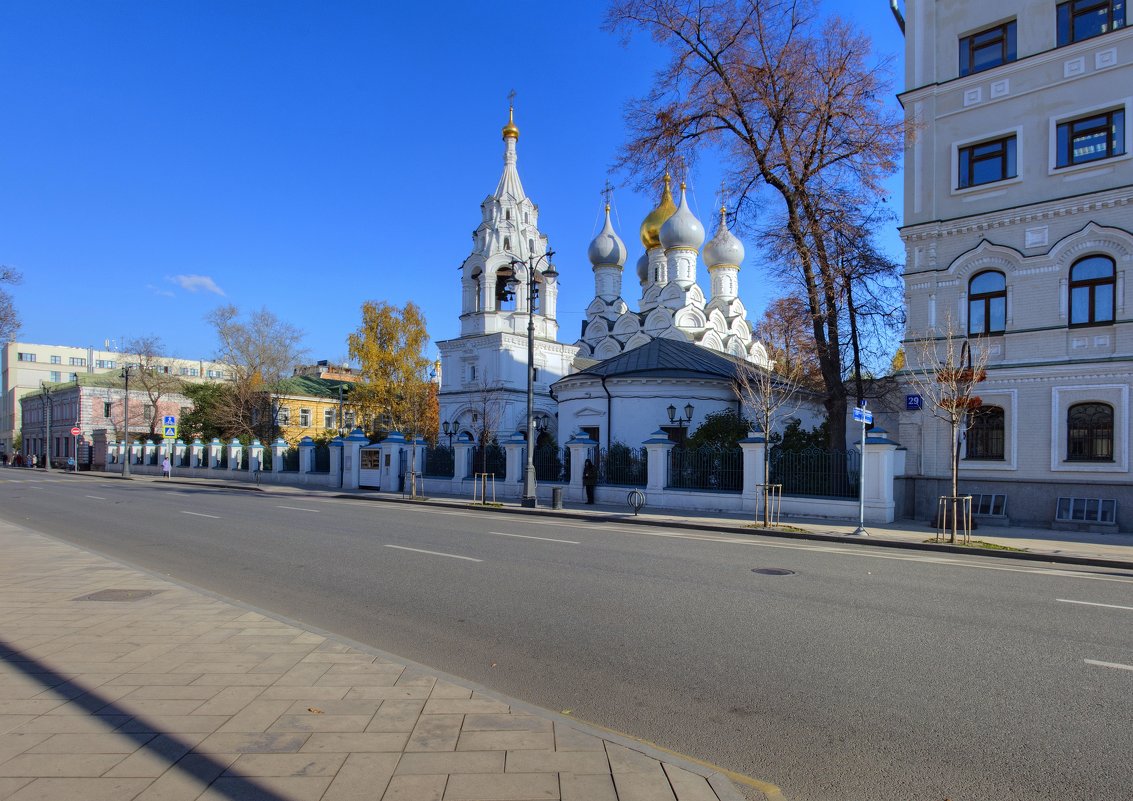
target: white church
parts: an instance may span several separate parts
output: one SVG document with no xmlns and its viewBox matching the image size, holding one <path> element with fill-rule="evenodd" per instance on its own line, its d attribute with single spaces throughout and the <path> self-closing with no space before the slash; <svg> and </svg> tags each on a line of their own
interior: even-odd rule
<svg viewBox="0 0 1133 801">
<path fill-rule="evenodd" d="M 623 276 L 628 250 L 612 225 L 607 202 L 604 226 L 587 250 L 595 282 L 594 298 L 587 307 L 580 338 L 571 345 L 559 341 L 556 317 L 557 273 L 551 263 L 547 236 L 539 230 L 538 207 L 524 191 L 517 167 L 518 128 L 512 111 L 502 131 L 504 169 L 495 191 L 481 202 L 481 220 L 473 235 L 473 248 L 461 267 L 461 336 L 437 343 L 441 354 L 440 417 L 459 437 L 475 441 L 484 428 L 484 414 L 494 416 L 488 427 L 501 444 L 526 431 L 528 314 L 534 312 L 534 411 L 549 436 L 562 444 L 580 431 L 605 448 L 616 441 L 635 448 L 662 429 L 674 437 L 696 429 L 709 413 L 740 407 L 732 384 L 739 361 L 770 367 L 765 347 L 755 340 L 736 287 L 745 247 L 728 229 L 723 208 L 716 233 L 706 245 L 704 226 L 690 210 L 682 183 L 679 204 L 674 202 L 667 174 L 659 203 L 641 224 L 640 238 L 645 250 L 635 266 L 639 294 L 634 310 L 624 298 Z M 711 292 L 707 298 L 697 281 L 701 257 L 708 268 Z M 685 418 L 674 424 L 667 411 L 671 405 Z"/>
</svg>

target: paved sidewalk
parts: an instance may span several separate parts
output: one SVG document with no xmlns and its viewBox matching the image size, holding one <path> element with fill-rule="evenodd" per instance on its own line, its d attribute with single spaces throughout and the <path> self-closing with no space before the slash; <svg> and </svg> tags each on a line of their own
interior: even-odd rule
<svg viewBox="0 0 1133 801">
<path fill-rule="evenodd" d="M 194 798 L 211 801 L 535 801 L 740 801 L 741 795 L 725 776 L 633 741 L 509 699 L 417 665 L 249 609 L 6 523 L 0 523 L 0 750 L 0 798 L 9 801 L 189 801 Z M 781 798 L 775 788 L 763 786 L 768 798 Z"/>
</svg>

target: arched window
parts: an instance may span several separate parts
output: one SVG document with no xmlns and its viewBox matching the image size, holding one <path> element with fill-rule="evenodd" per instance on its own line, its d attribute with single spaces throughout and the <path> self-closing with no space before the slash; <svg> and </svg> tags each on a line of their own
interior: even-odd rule
<svg viewBox="0 0 1133 801">
<path fill-rule="evenodd" d="M 969 428 L 966 439 L 966 458 L 972 460 L 1003 460 L 1005 456 L 1005 412 L 1000 406 L 982 406 L 969 413 Z"/>
<path fill-rule="evenodd" d="M 502 311 L 515 309 L 515 299 L 514 272 L 510 266 L 504 265 L 497 270 L 495 292 L 496 308 Z"/>
<path fill-rule="evenodd" d="M 1078 461 L 1113 462 L 1114 420 L 1113 407 L 1103 403 L 1083 403 L 1070 406 L 1067 415 L 1067 461 Z"/>
<path fill-rule="evenodd" d="M 511 213 L 510 209 L 505 211 L 505 220 L 510 221 L 511 219 Z"/>
<path fill-rule="evenodd" d="M 1115 262 L 1109 257 L 1095 255 L 1086 257 L 1078 261 L 1071 267 L 1069 288 L 1070 296 L 1070 326 L 1107 324 L 1113 322 L 1115 314 Z"/>
<path fill-rule="evenodd" d="M 503 243 L 503 251 L 510 251 L 510 238 L 505 236 Z"/>
<path fill-rule="evenodd" d="M 977 336 L 1003 333 L 1005 329 L 1006 307 L 1006 286 L 1004 274 L 994 271 L 985 271 L 974 276 L 969 283 L 969 334 Z"/>
</svg>

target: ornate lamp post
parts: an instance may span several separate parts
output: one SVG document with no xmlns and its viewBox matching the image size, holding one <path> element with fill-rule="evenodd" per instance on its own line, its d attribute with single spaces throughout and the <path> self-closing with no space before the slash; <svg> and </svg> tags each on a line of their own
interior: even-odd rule
<svg viewBox="0 0 1133 801">
<path fill-rule="evenodd" d="M 522 507 L 533 508 L 537 506 L 536 489 L 537 485 L 534 464 L 535 421 L 534 416 L 534 307 L 538 292 L 536 277 L 539 265 L 544 262 L 546 266 L 542 273 L 544 280 L 554 279 L 559 275 L 551 263 L 554 252 L 549 250 L 540 257 L 529 256 L 526 262 L 514 259 L 509 263 L 513 270 L 518 266 L 526 266 L 528 273 L 528 351 L 527 378 L 527 407 L 526 411 L 527 431 L 527 454 L 523 484 Z M 518 283 L 513 274 L 508 284 Z"/>
<path fill-rule="evenodd" d="M 457 432 L 458 427 L 455 423 L 451 423 L 448 421 L 443 421 L 442 424 L 443 433 L 448 439 L 448 445 L 451 449 L 453 438 Z"/>
<path fill-rule="evenodd" d="M 681 444 L 683 445 L 685 441 L 685 431 L 690 423 L 694 410 L 692 403 L 687 403 L 684 407 L 684 417 L 677 417 L 677 409 L 672 403 L 667 407 L 667 411 L 670 423 L 678 425 L 681 431 Z"/>
<path fill-rule="evenodd" d="M 130 446 L 129 405 L 129 380 L 132 369 L 132 366 L 127 364 L 123 368 L 119 376 L 124 379 L 125 384 L 124 395 L 124 425 L 126 441 L 126 445 L 122 468 L 122 473 L 123 477 L 129 477 L 131 472 L 130 467 L 131 450 Z"/>
<path fill-rule="evenodd" d="M 41 390 L 44 403 L 45 427 L 44 449 L 45 457 L 44 467 L 45 471 L 51 471 L 51 430 L 52 426 L 51 413 L 51 404 L 50 393 L 45 382 L 41 386 Z"/>
</svg>

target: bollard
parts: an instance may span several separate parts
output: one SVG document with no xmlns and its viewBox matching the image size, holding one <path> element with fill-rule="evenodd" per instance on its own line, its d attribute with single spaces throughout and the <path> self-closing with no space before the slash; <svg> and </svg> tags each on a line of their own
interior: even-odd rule
<svg viewBox="0 0 1133 801">
<path fill-rule="evenodd" d="M 552 487 L 552 501 L 551 506 L 553 510 L 563 510 L 563 487 Z"/>
</svg>

